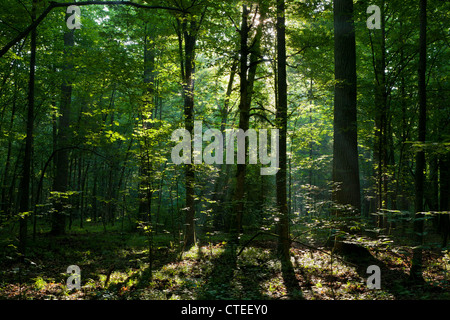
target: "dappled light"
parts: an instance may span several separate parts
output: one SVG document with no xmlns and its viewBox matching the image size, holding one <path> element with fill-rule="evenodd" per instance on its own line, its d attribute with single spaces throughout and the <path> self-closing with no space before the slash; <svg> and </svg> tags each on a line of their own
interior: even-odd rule
<svg viewBox="0 0 450 320">
<path fill-rule="evenodd" d="M 163 316 L 206 316 L 271 315 L 271 307 L 288 305 L 299 309 L 308 300 L 450 300 L 450 63 L 450 2 L 437 0 L 387 1 L 318 0 L 314 1 L 111 0 L 49 1 L 0 1 L 0 265 L 0 300 L 23 300 L 172 301 Z"/>
</svg>

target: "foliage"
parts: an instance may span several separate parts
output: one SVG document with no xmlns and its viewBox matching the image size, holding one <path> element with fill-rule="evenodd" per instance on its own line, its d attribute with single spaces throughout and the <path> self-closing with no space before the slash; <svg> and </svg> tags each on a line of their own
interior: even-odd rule
<svg viewBox="0 0 450 320">
<path fill-rule="evenodd" d="M 280 221 L 276 198 L 277 176 L 260 176 L 260 164 L 246 166 L 244 212 L 238 246 L 230 249 L 229 236 L 236 204 L 236 165 L 194 165 L 195 177 L 194 200 L 196 245 L 183 252 L 187 211 L 186 168 L 171 161 L 172 131 L 186 126 L 184 68 L 183 27 L 199 21 L 194 60 L 194 120 L 202 120 L 205 129 L 233 129 L 239 125 L 241 91 L 240 66 L 242 5 L 249 7 L 249 52 L 257 52 L 254 41 L 258 25 L 263 35 L 255 65 L 255 83 L 251 89 L 250 129 L 273 129 L 278 105 L 275 1 L 246 1 L 144 0 L 141 4 L 167 6 L 178 10 L 154 10 L 122 5 L 82 5 L 82 27 L 74 31 L 74 47 L 64 44 L 66 27 L 64 8 L 54 8 L 37 27 L 37 49 L 29 210 L 19 212 L 29 93 L 30 34 L 14 45 L 0 60 L 0 170 L 1 298 L 71 299 L 280 299 L 288 297 L 274 238 Z M 417 291 L 400 281 L 379 292 L 366 289 L 363 275 L 338 259 L 329 262 L 335 253 L 329 245 L 338 236 L 343 236 L 346 243 L 365 248 L 389 270 L 388 281 L 409 272 L 413 233 L 416 152 L 426 152 L 423 243 L 425 267 L 424 276 L 430 287 L 448 288 L 449 270 L 448 235 L 450 144 L 449 73 L 449 1 L 428 0 L 427 85 L 427 142 L 418 142 L 417 81 L 419 29 L 418 24 L 419 5 L 405 6 L 403 1 L 375 1 L 385 12 L 385 51 L 381 44 L 381 30 L 369 30 L 366 26 L 368 0 L 354 1 L 358 89 L 358 144 L 362 210 L 357 216 L 336 216 L 333 194 L 333 143 L 334 77 L 333 2 L 328 0 L 286 1 L 286 18 L 288 105 L 287 174 L 286 185 L 293 258 L 305 299 L 393 299 L 430 297 L 449 298 L 426 286 Z M 0 48 L 31 24 L 32 1 L 2 1 L 0 5 Z M 83 269 L 84 285 L 82 292 L 68 292 L 62 270 L 74 262 Z M 66 190 L 56 189 L 61 146 L 67 153 Z M 26 218 L 28 230 L 28 253 L 19 252 L 18 228 Z M 57 214 L 66 217 L 65 234 L 49 238 Z M 64 82 L 72 78 L 69 111 L 63 109 Z M 37 16 L 45 10 L 46 1 L 38 1 Z M 386 98 L 384 104 L 378 99 L 381 86 Z M 385 70 L 378 70 L 381 57 L 385 57 Z M 66 128 L 59 124 L 67 115 L 70 120 Z M 384 83 L 377 78 L 384 72 Z M 261 9 L 268 11 L 262 20 Z"/>
</svg>

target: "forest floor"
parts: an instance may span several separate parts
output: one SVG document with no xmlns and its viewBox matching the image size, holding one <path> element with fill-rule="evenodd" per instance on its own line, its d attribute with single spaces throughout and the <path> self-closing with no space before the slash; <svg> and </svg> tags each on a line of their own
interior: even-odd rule
<svg viewBox="0 0 450 320">
<path fill-rule="evenodd" d="M 1 239 L 0 270 L 0 299 L 116 300 L 123 299 L 141 300 L 180 299 L 184 300 L 221 299 L 282 299 L 297 298 L 309 300 L 387 300 L 450 299 L 450 279 L 449 256 L 429 251 L 424 252 L 426 284 L 411 286 L 407 280 L 409 269 L 409 259 L 408 252 L 399 253 L 394 250 L 370 251 L 374 260 L 363 262 L 355 266 L 333 255 L 326 249 L 317 250 L 294 243 L 291 250 L 293 263 L 301 291 L 295 296 L 284 286 L 280 263 L 276 253 L 276 242 L 270 238 L 254 239 L 234 261 L 227 252 L 227 243 L 216 236 L 213 241 L 201 244 L 182 254 L 173 247 L 173 237 L 169 234 L 155 236 L 152 269 L 150 273 L 149 255 L 147 237 L 138 233 L 124 233 L 119 231 L 85 232 L 69 232 L 65 237 L 51 237 L 45 234 L 38 234 L 34 242 L 30 242 L 26 261 L 20 264 L 14 257 L 14 248 L 6 238 Z M 381 269 L 381 289 L 368 289 L 366 269 L 369 263 L 379 265 Z M 68 277 L 67 269 L 68 265 L 78 265 L 81 270 L 81 289 L 69 290 L 66 285 Z"/>
</svg>

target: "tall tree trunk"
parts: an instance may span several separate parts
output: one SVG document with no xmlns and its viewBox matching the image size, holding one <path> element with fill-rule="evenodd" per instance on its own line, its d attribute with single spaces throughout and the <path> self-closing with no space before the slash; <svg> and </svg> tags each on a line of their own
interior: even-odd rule
<svg viewBox="0 0 450 320">
<path fill-rule="evenodd" d="M 80 208 L 80 228 L 83 228 L 83 225 L 85 217 L 84 211 L 85 213 L 86 194 L 88 179 L 88 175 L 90 164 L 88 161 L 85 169 L 81 183 L 81 191 L 80 195 L 81 199 Z"/>
<path fill-rule="evenodd" d="M 196 37 L 189 34 L 186 30 L 184 33 L 185 45 L 185 73 L 184 96 L 184 105 L 185 129 L 192 134 L 194 126 L 194 88 L 195 58 L 195 53 L 194 49 L 195 47 Z M 195 229 L 195 204 L 194 200 L 195 196 L 195 170 L 192 164 L 187 164 L 185 168 L 186 188 L 186 213 L 185 222 L 186 228 L 184 236 L 184 246 L 185 250 L 191 247 L 196 242 Z"/>
<path fill-rule="evenodd" d="M 189 18 L 185 16 L 177 19 L 177 30 L 178 38 L 181 69 L 181 73 L 183 84 L 184 110 L 185 129 L 193 135 L 194 125 L 194 94 L 195 82 L 194 78 L 195 72 L 195 50 L 197 37 L 205 12 L 204 10 L 198 22 L 198 18 L 190 16 Z M 186 210 L 185 221 L 184 246 L 184 250 L 188 250 L 196 243 L 195 226 L 195 170 L 192 162 L 185 165 Z"/>
<path fill-rule="evenodd" d="M 78 165 L 77 170 L 77 189 L 79 192 L 77 196 L 77 199 L 76 210 L 80 218 L 80 228 L 84 227 L 83 226 L 81 210 L 82 211 L 81 205 L 82 191 L 82 172 L 83 162 L 82 155 L 80 154 L 77 161 Z"/>
<path fill-rule="evenodd" d="M 58 133 L 57 140 L 58 150 L 56 160 L 56 175 L 54 179 L 53 188 L 58 194 L 54 205 L 55 209 L 52 218 L 52 226 L 51 233 L 54 235 L 64 234 L 66 228 L 65 209 L 67 197 L 60 195 L 68 191 L 69 173 L 69 151 L 67 147 L 69 147 L 71 102 L 72 92 L 72 78 L 73 63 L 71 60 L 71 49 L 74 45 L 74 29 L 64 32 L 64 64 L 63 68 L 65 76 L 61 89 L 60 115 L 58 125 Z M 67 19 L 68 14 L 65 15 Z"/>
<path fill-rule="evenodd" d="M 215 183 L 213 196 L 212 200 L 215 201 L 214 208 L 215 212 L 213 222 L 214 228 L 219 229 L 222 227 L 224 211 L 224 204 L 226 193 L 226 185 L 225 185 L 227 177 L 227 164 L 221 164 L 218 168 L 218 177 Z M 221 128 L 221 132 L 225 132 L 229 110 L 229 103 L 232 92 L 235 77 L 238 64 L 235 59 L 232 65 L 229 79 L 222 108 L 220 110 Z M 226 141 L 224 141 L 223 147 L 226 151 Z"/>
<path fill-rule="evenodd" d="M 422 270 L 422 254 L 423 236 L 424 224 L 423 217 L 424 205 L 425 153 L 422 147 L 416 154 L 415 183 L 415 208 L 414 231 L 415 249 L 414 247 L 410 275 L 411 281 L 423 281 Z M 426 38 L 427 16 L 427 0 L 419 0 L 420 14 L 419 58 L 418 77 L 419 122 L 418 125 L 418 143 L 425 142 L 426 136 L 427 100 L 426 85 Z"/>
<path fill-rule="evenodd" d="M 277 68 L 278 74 L 277 78 L 278 98 L 276 117 L 277 128 L 279 129 L 279 169 L 276 175 L 276 194 L 278 210 L 280 215 L 279 224 L 279 250 L 283 259 L 290 261 L 289 254 L 290 243 L 289 230 L 289 220 L 287 206 L 287 196 L 286 192 L 287 184 L 287 134 L 287 94 L 286 55 L 285 32 L 285 5 L 284 0 L 277 0 L 277 21 L 276 25 L 277 39 Z"/>
<path fill-rule="evenodd" d="M 155 55 L 154 44 L 155 38 L 154 36 L 155 30 L 151 27 L 149 22 L 146 22 L 145 28 L 144 51 L 144 77 L 143 81 L 146 87 L 144 93 L 143 109 L 141 114 L 142 130 L 150 129 L 151 125 L 147 121 L 148 119 L 152 119 L 155 112 L 155 92 L 154 88 L 155 76 Z M 140 169 L 139 196 L 139 204 L 138 208 L 139 212 L 139 220 L 150 222 L 152 193 L 150 176 L 151 177 L 152 166 L 148 151 L 149 145 L 146 132 L 143 132 L 143 144 L 141 144 L 140 157 Z"/>
<path fill-rule="evenodd" d="M 256 8 L 259 12 L 259 18 L 260 22 L 257 27 L 251 46 L 249 46 L 250 36 L 250 27 L 248 23 L 249 15 L 251 10 L 244 4 L 242 8 L 242 17 L 240 35 L 240 58 L 239 62 L 240 66 L 239 74 L 240 80 L 240 93 L 239 116 L 239 122 L 238 127 L 245 132 L 249 129 L 250 111 L 257 68 L 260 57 L 260 50 L 262 34 L 262 26 L 264 22 L 266 9 L 260 4 Z M 237 244 L 238 236 L 242 229 L 242 220 L 244 211 L 245 195 L 246 188 L 245 183 L 247 165 L 245 163 L 237 163 L 236 180 L 236 187 L 234 196 L 235 206 L 232 216 L 230 232 L 233 241 Z M 246 142 L 245 147 L 244 154 L 247 155 L 248 145 Z"/>
<path fill-rule="evenodd" d="M 406 186 L 405 179 L 407 175 L 405 149 L 406 144 L 405 143 L 409 138 L 409 127 L 410 125 L 407 119 L 407 99 L 405 79 L 405 75 L 402 73 L 400 77 L 400 85 L 399 92 L 400 90 L 401 119 L 401 141 L 397 169 L 395 178 L 396 182 L 395 193 L 393 197 L 394 198 L 393 207 L 394 210 L 408 210 L 408 206 L 404 191 Z M 404 56 L 404 46 L 405 40 L 401 34 L 400 42 L 401 40 L 400 55 L 400 61 L 405 61 Z M 400 21 L 400 28 L 402 29 L 403 25 Z M 402 65 L 401 69 L 404 69 L 404 66 Z"/>
<path fill-rule="evenodd" d="M 35 28 L 33 29 L 31 35 L 31 40 L 30 49 L 31 53 L 30 58 L 29 87 L 28 85 L 28 104 L 26 126 L 25 151 L 23 161 L 22 176 L 20 184 L 19 212 L 21 215 L 19 229 L 19 244 L 18 248 L 23 257 L 26 253 L 28 217 L 28 213 L 30 206 L 30 187 L 32 158 L 33 138 L 34 116 L 34 109 L 35 99 L 34 95 L 35 89 L 36 46 L 37 33 Z M 31 17 L 33 21 L 36 19 L 36 12 L 37 0 L 33 0 L 32 7 Z"/>
<path fill-rule="evenodd" d="M 333 163 L 332 172 L 333 189 L 332 196 L 335 214 L 341 217 L 346 217 L 345 224 L 341 226 L 341 232 L 346 233 L 350 231 L 349 224 L 361 212 L 360 189 L 357 141 L 357 119 L 356 56 L 355 33 L 353 19 L 353 0 L 334 0 L 334 50 L 335 70 L 334 123 Z M 345 250 L 342 233 L 338 233 L 334 239 L 334 250 L 341 253 Z"/>
<path fill-rule="evenodd" d="M 249 51 L 248 47 L 249 29 L 248 21 L 249 11 L 248 7 L 244 4 L 242 7 L 242 17 L 240 33 L 240 68 L 239 72 L 240 80 L 240 93 L 239 116 L 239 129 L 242 129 L 244 132 L 248 130 L 249 124 L 248 88 L 248 81 L 247 77 L 248 69 L 248 59 Z M 241 224 L 244 207 L 245 179 L 246 169 L 246 163 L 242 164 L 237 164 L 236 179 L 236 186 L 234 198 L 235 204 L 235 209 L 233 209 L 230 232 L 234 242 L 238 242 L 238 236 L 241 230 Z"/>
<path fill-rule="evenodd" d="M 356 68 L 356 60 L 355 37 L 353 18 L 353 0 L 334 0 L 334 42 L 335 76 L 334 117 L 333 173 L 333 182 L 339 185 L 339 188 L 333 192 L 333 199 L 336 205 L 341 206 L 351 205 L 351 211 L 360 212 L 361 208 L 357 140 L 357 131 Z M 349 212 L 350 210 L 344 208 L 343 212 Z"/>
<path fill-rule="evenodd" d="M 91 199 L 91 208 L 92 206 L 91 217 L 92 221 L 97 222 L 97 190 L 98 172 L 97 159 L 95 156 L 94 161 L 93 168 L 94 178 Z"/>
<path fill-rule="evenodd" d="M 377 199 L 378 209 L 386 209 L 386 196 L 387 192 L 384 182 L 386 178 L 387 162 L 386 164 L 387 148 L 386 142 L 387 126 L 387 109 L 386 72 L 386 57 L 385 48 L 386 44 L 385 37 L 385 21 L 384 12 L 385 0 L 380 0 L 381 14 L 381 30 L 375 30 L 375 48 L 374 53 L 375 57 L 374 61 L 375 77 L 375 137 L 374 162 L 376 165 L 376 171 Z M 378 222 L 382 224 L 382 220 Z"/>
<path fill-rule="evenodd" d="M 276 121 L 279 132 L 279 169 L 276 175 L 276 194 L 278 211 L 280 216 L 278 226 L 278 251 L 281 256 L 282 268 L 286 286 L 290 291 L 296 287 L 296 279 L 290 256 L 290 243 L 289 220 L 287 201 L 287 111 L 288 107 L 287 94 L 286 50 L 285 23 L 285 0 L 277 0 L 277 19 L 276 23 L 277 43 L 277 82 L 278 98 L 276 114 Z"/>
<path fill-rule="evenodd" d="M 13 137 L 12 133 L 15 116 L 16 110 L 17 101 L 16 97 L 17 93 L 17 83 L 16 81 L 14 87 L 14 91 L 13 102 L 11 112 L 11 116 L 8 130 L 9 134 L 7 152 L 6 160 L 5 161 L 5 165 L 2 178 L 1 193 L 1 211 L 4 215 L 6 220 L 10 218 L 10 214 L 12 210 L 11 201 L 11 196 L 7 193 L 8 189 L 7 185 L 10 167 L 11 165 L 11 161 L 12 147 Z"/>
<path fill-rule="evenodd" d="M 440 173 L 440 211 L 450 211 L 450 154 L 448 153 L 441 156 L 439 163 Z M 439 214 L 439 228 L 443 236 L 442 247 L 446 247 L 448 239 L 450 228 L 450 213 L 444 214 Z"/>
</svg>

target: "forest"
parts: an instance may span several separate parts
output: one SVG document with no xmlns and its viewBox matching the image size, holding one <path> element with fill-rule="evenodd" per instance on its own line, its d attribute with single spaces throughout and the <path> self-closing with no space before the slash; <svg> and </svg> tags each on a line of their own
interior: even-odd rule
<svg viewBox="0 0 450 320">
<path fill-rule="evenodd" d="M 450 1 L 435 0 L 89 0 L 0 0 L 0 300 L 221 300 L 450 300 L 450 121 L 450 87 Z"/>
</svg>

